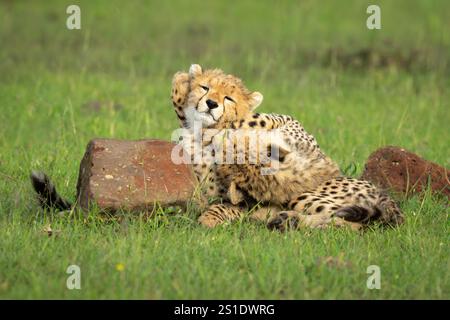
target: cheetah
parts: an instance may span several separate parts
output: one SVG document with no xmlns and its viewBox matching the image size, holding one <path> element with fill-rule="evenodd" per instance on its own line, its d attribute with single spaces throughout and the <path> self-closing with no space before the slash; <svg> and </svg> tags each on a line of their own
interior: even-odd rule
<svg viewBox="0 0 450 320">
<path fill-rule="evenodd" d="M 403 222 L 403 214 L 397 205 L 389 196 L 367 181 L 344 177 L 335 162 L 323 153 L 313 136 L 307 133 L 298 121 L 287 115 L 257 113 L 253 111 L 261 104 L 263 97 L 261 93 L 249 91 L 243 84 L 241 80 L 218 69 L 203 71 L 199 65 L 192 65 L 188 73 L 179 72 L 174 75 L 172 83 L 172 101 L 181 126 L 189 130 L 198 122 L 201 126 L 202 134 L 213 128 L 222 132 L 202 141 L 203 146 L 210 144 L 215 145 L 215 140 L 219 136 L 224 139 L 223 130 L 258 130 L 265 132 L 272 130 L 277 130 L 277 138 L 268 142 L 266 146 L 260 146 L 262 150 L 277 150 L 276 155 L 267 153 L 280 168 L 273 174 L 261 175 L 261 170 L 269 165 L 260 162 L 250 163 L 247 157 L 243 163 L 225 164 L 218 164 L 211 160 L 211 154 L 203 154 L 208 161 L 194 164 L 194 170 L 199 181 L 208 181 L 207 195 L 219 197 L 222 203 L 214 203 L 198 217 L 201 224 L 208 227 L 214 227 L 225 222 L 238 219 L 256 203 L 260 208 L 253 213 L 253 217 L 267 222 L 267 226 L 272 229 L 284 230 L 304 227 L 323 228 L 330 226 L 347 226 L 354 230 L 359 230 L 375 221 L 388 225 L 397 225 Z M 237 150 L 239 145 L 225 137 Z"/>
</svg>

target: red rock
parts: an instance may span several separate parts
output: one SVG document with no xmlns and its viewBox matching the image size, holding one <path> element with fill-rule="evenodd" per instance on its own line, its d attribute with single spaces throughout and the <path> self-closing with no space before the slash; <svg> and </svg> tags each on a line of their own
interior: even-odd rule
<svg viewBox="0 0 450 320">
<path fill-rule="evenodd" d="M 361 178 L 372 182 L 376 185 L 380 187 L 401 195 L 409 195 L 426 190 L 429 182 L 432 190 L 443 194 L 450 198 L 450 170 L 424 159 L 413 153 L 402 148 L 391 146 L 378 149 L 370 155 L 365 165 L 365 168 Z"/>
<path fill-rule="evenodd" d="M 89 142 L 84 156 L 81 162 L 77 186 L 78 204 L 82 209 L 87 210 L 94 203 L 103 210 L 113 212 L 120 209 L 131 211 L 142 211 L 151 210 L 157 202 L 162 206 L 180 205 L 184 206 L 194 192 L 194 177 L 190 166 L 183 164 L 174 164 L 171 159 L 171 152 L 175 144 L 159 140 L 144 140 L 132 141 L 108 139 L 95 139 Z"/>
</svg>

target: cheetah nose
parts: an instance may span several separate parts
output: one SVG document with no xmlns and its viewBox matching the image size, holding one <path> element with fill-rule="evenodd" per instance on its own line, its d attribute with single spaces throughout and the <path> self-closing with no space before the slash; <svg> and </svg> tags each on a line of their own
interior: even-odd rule
<svg viewBox="0 0 450 320">
<path fill-rule="evenodd" d="M 209 109 L 214 109 L 218 107 L 218 103 L 210 99 L 209 98 L 206 102 L 207 105 Z"/>
</svg>

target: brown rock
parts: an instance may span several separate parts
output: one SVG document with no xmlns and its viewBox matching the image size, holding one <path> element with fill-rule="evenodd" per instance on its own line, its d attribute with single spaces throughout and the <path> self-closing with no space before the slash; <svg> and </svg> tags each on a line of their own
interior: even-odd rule
<svg viewBox="0 0 450 320">
<path fill-rule="evenodd" d="M 80 166 L 77 188 L 78 205 L 86 211 L 93 202 L 103 210 L 113 212 L 120 209 L 131 211 L 151 210 L 157 202 L 162 206 L 180 205 L 184 206 L 193 193 L 195 184 L 190 166 L 183 164 L 174 164 L 171 159 L 172 148 L 176 145 L 169 142 L 158 140 L 145 140 L 131 141 L 107 139 L 93 139 L 88 145 Z"/>
<path fill-rule="evenodd" d="M 418 193 L 426 189 L 429 183 L 433 191 L 440 192 L 450 198 L 450 170 L 440 166 L 438 164 L 427 161 L 417 155 L 402 148 L 391 146 L 378 149 L 370 155 L 366 163 L 364 171 L 361 178 L 372 182 L 376 185 L 380 187 L 401 195 L 409 195 L 414 193 Z"/>
</svg>

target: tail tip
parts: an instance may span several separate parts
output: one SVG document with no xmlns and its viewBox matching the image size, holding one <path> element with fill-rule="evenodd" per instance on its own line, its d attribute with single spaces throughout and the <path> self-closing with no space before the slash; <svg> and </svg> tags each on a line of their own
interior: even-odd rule
<svg viewBox="0 0 450 320">
<path fill-rule="evenodd" d="M 30 177 L 32 180 L 36 180 L 40 181 L 44 180 L 46 175 L 42 172 L 40 171 L 32 170 L 30 176 Z"/>
<path fill-rule="evenodd" d="M 44 172 L 38 171 L 33 170 L 30 174 L 30 178 L 34 189 L 37 194 L 41 207 L 46 208 L 56 208 L 60 210 L 67 210 L 71 208 L 71 203 L 62 198 L 57 192 L 55 187 L 48 176 Z"/>
<path fill-rule="evenodd" d="M 33 170 L 32 172 L 31 170 L 30 178 L 33 186 L 35 190 L 39 193 L 43 192 L 48 186 L 49 182 L 49 180 L 45 173 L 38 171 Z"/>
</svg>

